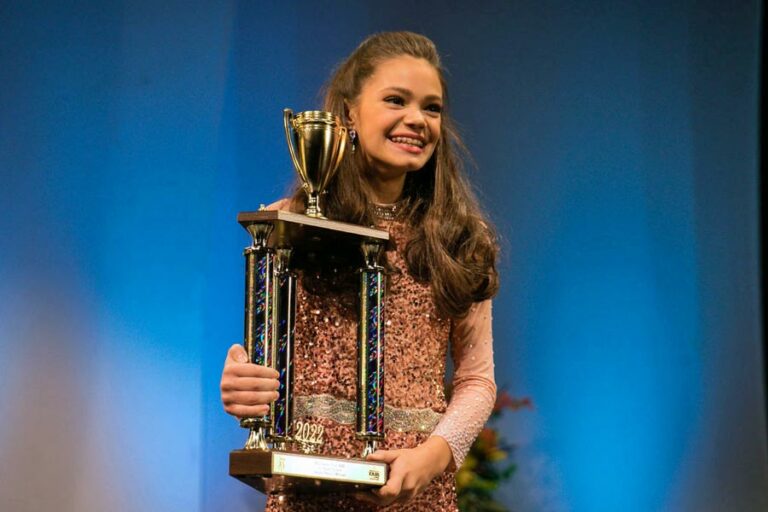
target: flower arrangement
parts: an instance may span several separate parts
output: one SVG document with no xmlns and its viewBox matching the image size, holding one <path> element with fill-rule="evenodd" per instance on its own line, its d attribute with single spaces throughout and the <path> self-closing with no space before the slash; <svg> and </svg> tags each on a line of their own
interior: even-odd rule
<svg viewBox="0 0 768 512">
<path fill-rule="evenodd" d="M 493 494 L 500 485 L 512 477 L 516 467 L 514 463 L 508 461 L 512 446 L 505 441 L 493 425 L 501 416 L 505 410 L 518 410 L 524 408 L 533 408 L 530 398 L 516 399 L 510 396 L 506 391 L 502 391 L 498 396 L 489 420 L 474 442 L 463 464 L 456 474 L 456 482 L 459 506 L 461 512 L 505 512 L 505 506 L 494 499 Z"/>
</svg>

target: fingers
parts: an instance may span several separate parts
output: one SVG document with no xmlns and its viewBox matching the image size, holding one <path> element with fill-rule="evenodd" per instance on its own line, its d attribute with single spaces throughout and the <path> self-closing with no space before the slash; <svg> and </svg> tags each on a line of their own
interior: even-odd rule
<svg viewBox="0 0 768 512">
<path fill-rule="evenodd" d="M 244 347 L 239 344 L 233 344 L 229 349 L 226 357 L 225 364 L 230 362 L 245 363 L 248 361 L 248 357 Z"/>
<path fill-rule="evenodd" d="M 412 475 L 407 475 L 402 481 L 401 488 L 399 493 L 395 500 L 398 503 L 406 503 L 414 497 L 420 492 L 421 488 L 418 482 L 414 479 Z"/>
<path fill-rule="evenodd" d="M 384 506 L 391 504 L 399 497 L 402 486 L 402 475 L 391 474 L 386 484 L 377 490 L 372 491 L 371 494 L 376 500 L 377 504 Z"/>
<path fill-rule="evenodd" d="M 382 506 L 387 506 L 394 503 L 402 504 L 408 502 L 418 495 L 433 480 L 430 471 L 432 463 L 424 459 L 423 453 L 416 449 L 402 449 L 398 450 L 378 450 L 367 457 L 368 461 L 386 462 L 389 466 L 389 473 L 387 483 L 377 490 L 356 495 L 359 499 Z"/>
<path fill-rule="evenodd" d="M 274 379 L 250 377 L 226 376 L 221 380 L 221 393 L 241 391 L 250 392 L 260 392 L 275 391 L 279 388 L 279 384 L 278 380 Z"/>
<path fill-rule="evenodd" d="M 370 492 L 358 492 L 353 494 L 354 498 L 358 500 L 374 504 L 379 504 L 377 498 L 373 496 Z"/>
<path fill-rule="evenodd" d="M 225 366 L 222 375 L 238 378 L 245 377 L 269 379 L 276 380 L 279 375 L 276 371 L 268 367 L 247 363 L 233 363 Z"/>
<path fill-rule="evenodd" d="M 227 413 L 238 418 L 244 418 L 259 417 L 268 414 L 270 409 L 269 405 L 264 405 L 248 406 L 236 404 L 225 405 L 224 409 Z"/>
<path fill-rule="evenodd" d="M 269 404 L 279 397 L 278 391 L 223 391 L 221 397 L 224 408 L 227 413 L 240 417 L 247 417 L 266 414 L 269 409 Z"/>
<path fill-rule="evenodd" d="M 267 404 L 277 399 L 279 395 L 277 391 L 279 387 L 279 382 L 275 379 L 248 377 L 239 377 L 225 374 L 222 378 L 220 386 L 222 402 L 226 405 L 232 404 L 247 405 L 260 405 Z"/>
<path fill-rule="evenodd" d="M 405 475 L 399 465 L 393 464 L 397 458 L 401 456 L 403 452 L 402 450 L 378 450 L 367 457 L 367 460 L 372 461 L 384 462 L 390 465 L 388 479 L 385 485 L 376 490 L 371 491 L 368 495 L 375 503 L 381 506 L 386 506 L 396 501 L 400 495 Z"/>
<path fill-rule="evenodd" d="M 266 393 L 270 394 L 279 389 L 279 383 L 277 379 L 271 378 L 240 376 L 235 372 L 224 370 L 220 383 L 221 398 L 224 403 L 238 402 L 248 405 L 255 403 L 267 403 L 275 399 L 260 394 Z M 245 400 L 240 402 L 241 398 Z"/>
<path fill-rule="evenodd" d="M 263 416 L 269 412 L 269 404 L 278 398 L 277 390 L 279 386 L 278 378 L 278 372 L 270 368 L 247 362 L 247 354 L 241 345 L 235 343 L 228 351 L 220 383 L 221 399 L 226 412 L 237 417 L 246 417 Z"/>
<path fill-rule="evenodd" d="M 398 481 L 393 481 L 390 479 L 385 486 L 382 487 L 377 490 L 373 490 L 365 493 L 361 492 L 354 495 L 356 499 L 380 506 L 386 506 L 397 501 L 400 495 L 400 489 Z"/>
<path fill-rule="evenodd" d="M 223 374 L 244 377 L 254 377 L 271 378 L 276 379 L 279 375 L 277 371 L 268 367 L 249 363 L 245 351 L 241 345 L 235 344 L 229 349 L 225 363 Z"/>
<path fill-rule="evenodd" d="M 376 450 L 375 452 L 367 456 L 366 460 L 370 461 L 383 462 L 389 464 L 393 462 L 400 454 L 401 450 Z"/>
<path fill-rule="evenodd" d="M 257 405 L 267 405 L 277 399 L 279 396 L 276 391 L 258 392 L 244 392 L 234 391 L 236 392 L 227 393 L 225 404 L 229 403 L 248 406 Z"/>
</svg>

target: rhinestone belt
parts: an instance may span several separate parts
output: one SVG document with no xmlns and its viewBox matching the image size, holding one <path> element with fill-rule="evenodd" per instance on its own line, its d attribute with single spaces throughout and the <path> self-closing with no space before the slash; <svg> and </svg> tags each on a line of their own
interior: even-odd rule
<svg viewBox="0 0 768 512">
<path fill-rule="evenodd" d="M 300 396 L 294 397 L 294 417 L 299 418 L 310 416 L 328 419 L 340 424 L 355 424 L 355 402 L 344 399 L 340 399 L 328 394 L 318 394 L 320 395 Z M 402 432 L 432 432 L 442 417 L 441 413 L 436 412 L 430 408 L 406 409 L 396 408 L 385 404 L 384 411 L 384 421 L 386 428 Z"/>
</svg>

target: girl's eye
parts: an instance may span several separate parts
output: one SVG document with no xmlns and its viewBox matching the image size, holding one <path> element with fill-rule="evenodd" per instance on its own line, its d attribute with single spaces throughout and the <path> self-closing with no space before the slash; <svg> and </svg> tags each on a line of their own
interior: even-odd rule
<svg viewBox="0 0 768 512">
<path fill-rule="evenodd" d="M 439 113 L 438 114 L 442 112 L 442 105 L 438 104 L 432 104 L 426 107 L 427 111 L 435 113 Z"/>
<path fill-rule="evenodd" d="M 405 104 L 404 99 L 398 96 L 390 96 L 384 99 L 385 102 L 391 103 L 402 106 Z"/>
</svg>

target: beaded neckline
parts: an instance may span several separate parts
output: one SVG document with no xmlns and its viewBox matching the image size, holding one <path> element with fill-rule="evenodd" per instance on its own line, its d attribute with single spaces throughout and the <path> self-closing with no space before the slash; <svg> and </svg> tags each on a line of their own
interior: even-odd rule
<svg viewBox="0 0 768 512">
<path fill-rule="evenodd" d="M 385 204 L 375 203 L 371 203 L 372 211 L 375 217 L 384 220 L 390 220 L 388 221 L 396 220 L 400 215 L 404 209 L 406 202 L 404 199 L 395 203 Z"/>
</svg>

